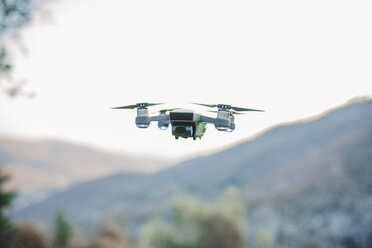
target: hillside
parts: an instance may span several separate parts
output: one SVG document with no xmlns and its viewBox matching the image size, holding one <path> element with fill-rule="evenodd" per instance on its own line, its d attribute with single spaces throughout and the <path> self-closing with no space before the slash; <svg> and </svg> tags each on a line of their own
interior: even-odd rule
<svg viewBox="0 0 372 248">
<path fill-rule="evenodd" d="M 334 110 L 314 119 L 275 127 L 252 140 L 248 140 L 236 146 L 215 154 L 187 161 L 154 174 L 118 174 L 75 186 L 44 201 L 13 213 L 13 218 L 19 221 L 30 220 L 39 220 L 50 224 L 54 214 L 59 209 L 64 209 L 75 226 L 87 228 L 110 218 L 123 222 L 132 234 L 136 234 L 143 223 L 151 217 L 155 215 L 168 213 L 172 197 L 183 192 L 189 192 L 200 196 L 204 199 L 210 199 L 219 195 L 223 189 L 230 185 L 235 185 L 241 189 L 249 210 L 249 220 L 248 243 L 253 243 L 256 229 L 263 227 L 273 236 L 278 246 L 289 247 L 319 246 L 328 247 L 338 246 L 343 247 L 368 247 L 372 242 L 371 214 L 372 204 L 372 190 L 371 186 L 372 170 L 372 100 L 350 104 Z"/>
<path fill-rule="evenodd" d="M 144 157 L 138 157 L 127 155 L 110 153 L 89 147 L 60 141 L 24 141 L 6 138 L 0 138 L 0 164 L 2 169 L 11 176 L 11 180 L 7 186 L 12 189 L 14 189 L 19 193 L 16 202 L 16 208 L 27 205 L 28 203 L 42 199 L 59 190 L 67 188 L 69 186 L 88 180 L 122 171 L 127 172 L 150 172 L 162 168 L 167 165 L 164 160 L 156 158 Z"/>
<path fill-rule="evenodd" d="M 331 142 L 326 148 L 316 152 L 291 165 L 268 176 L 258 183 L 249 186 L 243 191 L 249 207 L 249 224 L 252 229 L 266 227 L 283 247 L 292 247 L 296 244 L 303 244 L 300 246 L 317 247 L 371 247 L 372 241 L 372 121 L 363 123 L 358 131 L 348 132 Z M 255 240 L 251 233 L 250 240 Z"/>
</svg>

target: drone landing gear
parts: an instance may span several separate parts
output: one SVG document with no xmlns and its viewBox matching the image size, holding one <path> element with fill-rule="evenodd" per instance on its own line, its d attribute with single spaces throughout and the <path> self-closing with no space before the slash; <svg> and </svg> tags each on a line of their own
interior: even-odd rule
<svg viewBox="0 0 372 248">
<path fill-rule="evenodd" d="M 177 136 L 175 136 L 175 138 L 177 141 L 179 137 Z"/>
</svg>

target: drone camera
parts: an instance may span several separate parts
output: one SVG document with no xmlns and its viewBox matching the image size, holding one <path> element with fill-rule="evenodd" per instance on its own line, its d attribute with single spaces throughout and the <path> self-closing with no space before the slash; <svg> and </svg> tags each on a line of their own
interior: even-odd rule
<svg viewBox="0 0 372 248">
<path fill-rule="evenodd" d="M 175 125 L 173 126 L 172 127 L 172 134 L 176 136 L 184 137 L 193 136 L 193 128 L 192 126 L 180 125 Z"/>
</svg>

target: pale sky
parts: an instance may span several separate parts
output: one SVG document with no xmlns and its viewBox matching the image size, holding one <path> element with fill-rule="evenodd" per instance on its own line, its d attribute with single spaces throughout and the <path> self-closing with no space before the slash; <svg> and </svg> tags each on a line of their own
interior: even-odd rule
<svg viewBox="0 0 372 248">
<path fill-rule="evenodd" d="M 51 18 L 38 16 L 33 24 L 21 33 L 22 43 L 28 50 L 26 56 L 14 45 L 15 78 L 28 80 L 26 89 L 37 91 L 37 97 L 32 99 L 20 98 L 11 100 L 0 94 L 0 135 L 32 139 L 51 138 L 73 141 L 119 152 L 163 156 L 177 158 L 222 148 L 247 138 L 268 127 L 280 123 L 312 116 L 360 95 L 372 95 L 372 1 L 317 0 L 313 1 L 279 1 L 275 0 L 245 1 L 191 0 L 187 1 L 167 0 L 143 0 L 139 1 L 107 0 L 67 0 L 54 2 L 45 8 L 50 12 Z M 266 113 L 252 113 L 236 118 L 237 129 L 232 133 L 218 132 L 211 124 L 201 141 L 180 139 L 176 141 L 169 130 L 161 131 L 154 122 L 147 130 L 139 129 L 134 125 L 135 111 L 111 110 L 110 107 L 131 104 L 145 101 L 164 102 L 171 103 L 163 107 L 178 107 L 193 108 L 188 102 L 222 103 L 251 108 L 265 109 Z M 207 108 L 193 107 L 204 113 Z"/>
</svg>

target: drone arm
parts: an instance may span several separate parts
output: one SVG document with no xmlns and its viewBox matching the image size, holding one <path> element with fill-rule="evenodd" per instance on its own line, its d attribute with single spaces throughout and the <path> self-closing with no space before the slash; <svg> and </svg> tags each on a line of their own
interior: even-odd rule
<svg viewBox="0 0 372 248">
<path fill-rule="evenodd" d="M 151 121 L 169 121 L 170 119 L 170 117 L 167 113 L 166 115 L 164 114 L 161 115 L 149 117 L 151 118 Z"/>
<path fill-rule="evenodd" d="M 200 115 L 199 117 L 199 121 L 203 122 L 210 123 L 214 124 L 215 120 L 216 119 L 211 117 Z"/>
</svg>

